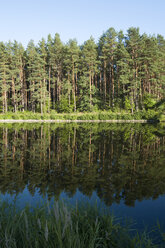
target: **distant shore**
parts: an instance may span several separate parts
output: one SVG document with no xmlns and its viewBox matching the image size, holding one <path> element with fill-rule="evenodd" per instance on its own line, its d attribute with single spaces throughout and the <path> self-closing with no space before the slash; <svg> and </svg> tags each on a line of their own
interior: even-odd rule
<svg viewBox="0 0 165 248">
<path fill-rule="evenodd" d="M 21 119 L 17 120 L 11 119 L 2 119 L 4 120 L 0 120 L 0 123 L 103 123 L 101 122 L 106 123 L 104 122 L 109 123 L 152 123 L 159 122 L 156 120 L 59 120 L 61 119 L 53 120 L 36 120 L 32 119 L 26 120 Z"/>
<path fill-rule="evenodd" d="M 156 123 L 164 121 L 165 121 L 165 116 L 162 114 L 153 110 L 145 110 L 137 112 L 133 114 L 127 111 L 116 112 L 110 111 L 106 111 L 86 112 L 64 113 L 58 113 L 54 111 L 49 112 L 51 113 L 46 113 L 42 114 L 37 112 L 38 113 L 35 113 L 27 111 L 22 112 L 20 111 L 14 112 L 0 113 L 0 123 L 103 123 Z"/>
</svg>

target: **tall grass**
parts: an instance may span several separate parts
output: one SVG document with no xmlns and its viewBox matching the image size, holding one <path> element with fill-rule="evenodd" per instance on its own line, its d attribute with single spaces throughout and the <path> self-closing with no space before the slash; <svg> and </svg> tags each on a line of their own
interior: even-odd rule
<svg viewBox="0 0 165 248">
<path fill-rule="evenodd" d="M 145 231 L 142 235 L 137 233 L 130 237 L 129 228 L 125 228 L 115 221 L 115 219 L 109 212 L 100 212 L 96 206 L 76 207 L 68 207 L 63 203 L 54 203 L 53 206 L 45 205 L 41 207 L 36 207 L 32 208 L 26 207 L 22 210 L 17 209 L 14 204 L 10 204 L 6 202 L 2 202 L 0 205 L 0 247 L 15 248 L 35 248 L 39 247 L 58 248 L 95 248 L 99 247 L 101 248 L 105 247 L 110 248 L 146 248 L 163 247 L 163 244 L 158 246 L 153 244 L 152 240 L 149 237 Z"/>
<path fill-rule="evenodd" d="M 153 110 L 143 111 L 136 112 L 132 115 L 130 112 L 124 111 L 123 110 L 119 113 L 120 112 L 106 111 L 91 112 L 63 113 L 57 113 L 57 112 L 53 110 L 49 113 L 46 113 L 42 115 L 40 114 L 42 113 L 35 113 L 27 111 L 21 112 L 15 112 L 17 113 L 10 112 L 3 114 L 2 112 L 0 115 L 0 119 L 8 119 L 21 120 L 19 119 L 26 120 L 30 119 L 33 120 L 143 120 L 143 119 L 147 120 L 151 119 L 156 120 L 160 119 L 158 113 Z"/>
</svg>

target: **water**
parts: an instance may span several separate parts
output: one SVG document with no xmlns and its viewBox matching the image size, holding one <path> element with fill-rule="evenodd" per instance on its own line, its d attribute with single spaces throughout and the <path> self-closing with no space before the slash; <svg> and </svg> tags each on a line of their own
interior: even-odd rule
<svg viewBox="0 0 165 248">
<path fill-rule="evenodd" d="M 141 230 L 146 226 L 150 227 L 156 225 L 157 221 L 163 226 L 165 225 L 165 128 L 159 125 L 137 124 L 111 124 L 105 123 L 95 124 L 86 124 L 0 124 L 0 185 L 1 199 L 10 201 L 17 200 L 17 204 L 22 207 L 28 203 L 34 205 L 47 200 L 51 201 L 58 199 L 67 199 L 72 205 L 77 201 L 88 201 L 93 204 L 96 201 L 109 208 L 116 216 L 133 219 L 137 229 Z"/>
</svg>

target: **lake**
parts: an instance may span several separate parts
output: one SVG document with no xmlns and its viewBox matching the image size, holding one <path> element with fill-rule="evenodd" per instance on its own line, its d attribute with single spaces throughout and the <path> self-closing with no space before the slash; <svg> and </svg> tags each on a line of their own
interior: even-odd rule
<svg viewBox="0 0 165 248">
<path fill-rule="evenodd" d="M 64 199 L 73 204 L 77 201 L 87 201 L 91 204 L 97 202 L 101 205 L 110 209 L 115 215 L 119 217 L 132 219 L 137 229 L 141 230 L 146 226 L 150 227 L 156 225 L 157 221 L 165 228 L 165 127 L 159 124 L 155 125 L 147 124 L 121 124 L 99 123 L 83 123 L 35 124 L 5 124 L 0 124 L 0 184 L 1 200 L 6 200 L 10 201 L 17 200 L 17 204 L 21 207 L 28 203 L 35 205 L 43 201 L 50 201 L 58 199 Z"/>
</svg>

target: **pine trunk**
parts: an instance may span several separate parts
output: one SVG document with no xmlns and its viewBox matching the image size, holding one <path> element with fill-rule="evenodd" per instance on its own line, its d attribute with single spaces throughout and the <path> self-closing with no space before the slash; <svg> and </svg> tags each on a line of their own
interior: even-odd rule
<svg viewBox="0 0 165 248">
<path fill-rule="evenodd" d="M 75 84 L 74 71 L 74 65 L 73 63 L 72 72 L 72 79 L 73 91 L 74 105 L 74 112 L 76 112 L 76 101 L 75 88 Z"/>
<path fill-rule="evenodd" d="M 13 100 L 14 112 L 18 111 L 17 110 L 16 108 L 15 95 L 15 86 L 14 79 L 12 76 L 12 96 Z"/>
<path fill-rule="evenodd" d="M 92 103 L 92 98 L 91 85 L 91 71 L 89 71 L 89 77 L 90 91 L 90 109 L 91 111 Z"/>
<path fill-rule="evenodd" d="M 43 92 L 42 85 L 42 81 L 40 81 L 40 86 L 41 90 L 40 88 L 41 92 L 40 90 L 41 101 L 40 99 L 41 103 L 40 101 L 41 112 L 41 115 L 43 115 L 43 96 L 42 92 L 43 94 L 42 90 Z"/>
<path fill-rule="evenodd" d="M 104 61 L 104 71 L 103 75 L 104 79 L 104 99 L 106 105 L 106 61 Z"/>
<path fill-rule="evenodd" d="M 111 71 L 111 75 L 112 89 L 112 107 L 114 107 L 114 96 L 115 92 L 114 85 L 114 71 L 113 66 L 112 64 Z"/>
<path fill-rule="evenodd" d="M 4 104 L 3 109 L 5 113 L 6 111 L 6 114 L 8 110 L 7 101 L 7 96 L 6 85 L 6 81 L 4 81 L 5 88 L 4 95 Z"/>
<path fill-rule="evenodd" d="M 48 90 L 49 94 L 48 92 L 49 96 L 48 103 L 48 111 L 50 114 L 50 110 L 51 96 L 51 91 L 50 87 L 51 79 L 51 68 L 49 65 L 49 75 L 48 86 Z"/>
</svg>

